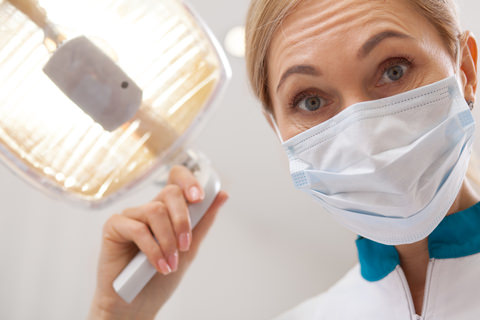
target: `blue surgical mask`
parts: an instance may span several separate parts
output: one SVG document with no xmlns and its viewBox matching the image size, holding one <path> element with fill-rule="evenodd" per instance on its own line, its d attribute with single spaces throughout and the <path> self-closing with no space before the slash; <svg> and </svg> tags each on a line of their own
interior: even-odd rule
<svg viewBox="0 0 480 320">
<path fill-rule="evenodd" d="M 332 118 L 282 143 L 290 161 L 290 170 L 295 186 L 319 201 L 324 208 L 349 229 L 362 236 L 387 245 L 396 245 L 416 242 L 428 236 L 445 216 L 455 199 L 462 185 L 470 158 L 475 125 L 473 117 L 455 77 L 451 77 L 436 83 L 394 96 L 379 100 L 364 102 L 350 106 Z"/>
</svg>

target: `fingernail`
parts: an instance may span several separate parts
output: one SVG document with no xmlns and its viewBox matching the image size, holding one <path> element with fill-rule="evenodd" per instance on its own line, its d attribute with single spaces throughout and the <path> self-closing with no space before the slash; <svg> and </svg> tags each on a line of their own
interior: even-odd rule
<svg viewBox="0 0 480 320">
<path fill-rule="evenodd" d="M 168 259 L 168 263 L 173 273 L 174 272 L 177 270 L 178 264 L 178 252 L 173 253 L 175 254 L 170 255 Z"/>
<path fill-rule="evenodd" d="M 202 199 L 203 197 L 199 188 L 195 186 L 194 186 L 189 189 L 190 196 L 192 201 L 197 201 Z"/>
<path fill-rule="evenodd" d="M 166 275 L 172 272 L 172 271 L 170 267 L 167 263 L 165 259 L 164 260 L 163 258 L 159 260 L 157 264 L 158 264 L 158 268 L 159 268 L 162 274 Z"/>
<path fill-rule="evenodd" d="M 179 247 L 180 251 L 185 252 L 183 251 L 188 251 L 190 246 L 191 241 L 191 237 L 190 233 L 182 233 L 179 237 Z"/>
</svg>

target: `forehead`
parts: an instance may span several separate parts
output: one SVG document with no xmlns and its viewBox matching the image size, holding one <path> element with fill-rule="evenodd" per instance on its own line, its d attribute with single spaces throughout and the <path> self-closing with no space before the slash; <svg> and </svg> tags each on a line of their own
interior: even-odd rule
<svg viewBox="0 0 480 320">
<path fill-rule="evenodd" d="M 426 37 L 436 33 L 434 28 L 427 19 L 414 9 L 408 0 L 304 0 L 286 17 L 274 34 L 268 55 L 269 69 L 272 79 L 292 64 L 309 62 L 332 58 L 338 59 L 341 55 L 347 59 L 354 56 L 363 43 L 378 32 L 390 30 L 406 34 L 420 41 L 424 41 Z"/>
</svg>

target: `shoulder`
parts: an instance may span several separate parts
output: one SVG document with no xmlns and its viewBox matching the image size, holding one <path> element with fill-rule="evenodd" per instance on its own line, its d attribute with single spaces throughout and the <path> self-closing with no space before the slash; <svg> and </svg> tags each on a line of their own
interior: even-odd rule
<svg viewBox="0 0 480 320">
<path fill-rule="evenodd" d="M 364 290 L 362 288 L 368 283 L 361 277 L 359 265 L 355 265 L 349 272 L 327 291 L 319 295 L 309 299 L 292 309 L 282 314 L 274 320 L 278 320 L 323 319 L 333 319 L 336 313 L 342 305 L 347 303 L 351 304 L 352 296 L 356 296 Z"/>
<path fill-rule="evenodd" d="M 381 280 L 372 282 L 366 280 L 361 276 L 360 267 L 357 263 L 343 278 L 341 278 L 337 283 L 324 293 L 309 299 L 293 309 L 283 314 L 274 320 L 340 320 L 363 319 L 405 319 L 409 318 L 409 313 L 408 302 L 405 298 L 405 289 L 397 268 Z"/>
<path fill-rule="evenodd" d="M 406 285 L 400 276 L 399 267 L 396 268 L 385 277 L 377 281 L 367 281 L 361 276 L 360 267 L 357 263 L 342 279 L 324 293 L 308 300 L 291 310 L 283 314 L 274 320 L 345 320 L 358 319 L 381 320 L 388 319 L 392 320 L 397 319 L 409 319 L 410 315 L 409 303 L 406 297 Z"/>
</svg>

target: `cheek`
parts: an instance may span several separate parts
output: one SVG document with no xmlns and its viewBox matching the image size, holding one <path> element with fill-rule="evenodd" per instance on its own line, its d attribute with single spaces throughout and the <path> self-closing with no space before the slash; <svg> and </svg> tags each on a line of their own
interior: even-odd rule
<svg viewBox="0 0 480 320">
<path fill-rule="evenodd" d="M 286 112 L 281 110 L 279 111 L 274 108 L 275 112 L 275 117 L 278 128 L 282 137 L 283 141 L 286 141 L 291 138 L 309 129 L 311 127 L 301 122 L 296 120 L 289 116 Z"/>
</svg>

